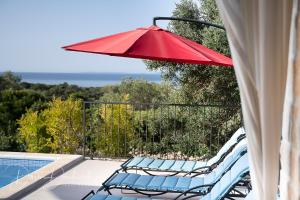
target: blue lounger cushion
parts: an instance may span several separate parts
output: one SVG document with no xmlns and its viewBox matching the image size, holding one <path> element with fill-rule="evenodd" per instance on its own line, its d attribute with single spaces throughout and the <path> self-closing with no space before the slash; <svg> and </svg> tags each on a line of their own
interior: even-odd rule
<svg viewBox="0 0 300 200">
<path fill-rule="evenodd" d="M 134 157 L 130 162 L 126 164 L 127 167 L 131 167 L 136 166 L 143 160 L 144 160 L 144 157 Z"/>
<path fill-rule="evenodd" d="M 214 170 L 205 176 L 205 180 L 204 184 L 208 184 L 216 180 L 220 179 L 220 178 L 228 168 L 230 168 L 231 165 L 241 157 L 241 154 L 245 153 L 247 149 L 247 140 L 245 139 L 239 143 L 233 150 L 223 161 L 223 162 L 218 165 Z"/>
<path fill-rule="evenodd" d="M 203 185 L 205 180 L 204 179 L 203 177 L 196 177 L 192 179 L 190 184 L 189 189 L 191 189 L 197 186 L 202 185 Z M 213 183 L 212 181 L 211 183 Z"/>
<path fill-rule="evenodd" d="M 181 170 L 187 172 L 192 171 L 194 168 L 197 162 L 197 161 L 184 161 L 186 162 L 182 165 Z M 205 167 L 205 162 L 198 162 L 199 164 L 201 163 L 203 167 L 204 165 Z"/>
<path fill-rule="evenodd" d="M 150 176 L 141 176 L 136 180 L 135 185 L 139 188 L 147 188 L 147 187 L 152 180 L 152 177 Z"/>
<path fill-rule="evenodd" d="M 207 161 L 207 165 L 210 166 L 217 163 L 220 158 L 233 146 L 238 142 L 240 136 L 245 134 L 245 132 L 244 128 L 239 128 L 232 136 L 222 147 L 214 157 Z"/>
<path fill-rule="evenodd" d="M 187 177 L 180 177 L 177 182 L 175 188 L 175 190 L 181 191 L 188 190 L 191 184 L 191 179 Z"/>
<path fill-rule="evenodd" d="M 157 200 L 159 199 L 141 198 L 129 197 L 125 197 L 110 195 L 100 194 L 98 193 L 94 195 L 90 200 Z"/>
<path fill-rule="evenodd" d="M 223 156 L 239 141 L 240 136 L 244 135 L 246 133 L 245 132 L 244 128 L 239 128 L 233 135 L 225 144 L 219 151 L 215 156 L 206 162 L 201 161 L 197 161 L 175 160 L 171 160 L 157 159 L 146 157 L 136 157 L 132 158 L 129 162 L 123 165 L 123 168 L 141 168 L 149 170 L 168 171 L 185 172 L 189 172 L 205 166 L 211 166 L 217 163 L 222 157 Z"/>
<path fill-rule="evenodd" d="M 166 178 L 162 185 L 161 184 L 160 190 L 175 190 L 175 187 L 177 183 L 178 179 L 178 177 L 172 176 L 168 176 L 170 177 L 166 177 Z"/>
<path fill-rule="evenodd" d="M 164 170 L 168 170 L 172 167 L 175 162 L 175 160 L 165 160 L 159 168 L 159 169 Z"/>
<path fill-rule="evenodd" d="M 162 186 L 166 178 L 165 176 L 154 176 L 150 182 L 149 183 L 147 187 L 148 188 L 152 190 L 159 190 L 161 186 L 161 184 Z"/>
<path fill-rule="evenodd" d="M 156 176 L 144 175 L 128 173 L 118 173 L 109 180 L 105 185 L 109 187 L 112 186 L 125 187 L 129 187 L 135 189 L 145 189 L 161 191 L 177 191 L 182 192 L 196 186 L 201 185 L 204 183 L 204 177 L 189 177 L 171 176 L 165 177 L 167 176 Z M 201 192 L 204 190 L 201 188 L 197 188 L 194 192 Z"/>
<path fill-rule="evenodd" d="M 121 173 L 119 174 L 118 174 L 111 179 L 109 181 L 109 185 L 120 185 L 118 184 L 122 183 L 123 179 L 124 181 L 125 179 L 129 174 L 125 173 Z"/>
<path fill-rule="evenodd" d="M 230 170 L 225 173 L 222 177 L 212 188 L 210 192 L 201 198 L 201 200 L 219 200 L 223 198 L 225 194 L 229 191 L 231 187 L 239 181 L 241 180 L 241 176 L 245 174 L 247 172 L 249 172 L 248 156 L 246 152 L 235 164 L 234 164 Z"/>
<path fill-rule="evenodd" d="M 140 189 L 144 190 L 145 189 L 157 191 L 173 191 L 182 192 L 192 188 L 192 192 L 202 193 L 206 193 L 208 188 L 209 187 L 196 187 L 198 186 L 209 185 L 213 185 L 217 182 L 222 178 L 221 182 L 226 179 L 223 178 L 230 175 L 225 174 L 228 170 L 231 171 L 231 165 L 234 170 L 240 161 L 241 157 L 246 153 L 247 147 L 247 142 L 245 138 L 244 140 L 234 147 L 233 151 L 224 159 L 222 163 L 218 165 L 215 169 L 207 174 L 195 177 L 169 176 L 164 176 L 160 175 L 156 176 L 148 175 L 144 175 L 132 173 L 118 173 L 109 179 L 105 184 L 106 187 L 123 187 L 135 189 L 139 190 Z M 176 166 L 182 165 L 182 162 L 177 162 Z M 238 176 L 234 173 L 238 173 L 237 169 L 236 171 L 232 172 L 234 176 Z M 224 186 L 226 183 L 220 183 Z"/>
<path fill-rule="evenodd" d="M 151 169 L 152 168 L 158 168 L 163 164 L 164 160 L 160 159 L 156 159 L 147 167 Z"/>
<path fill-rule="evenodd" d="M 134 186 L 136 182 L 140 177 L 140 176 L 141 175 L 137 174 L 128 173 L 128 177 L 127 175 L 126 178 L 124 178 L 120 184 L 122 185 L 129 186 Z"/>
<path fill-rule="evenodd" d="M 192 170 L 189 171 L 195 170 L 203 167 L 208 166 L 207 163 L 208 162 L 200 161 L 196 161 L 196 162 L 193 168 L 192 169 Z"/>
<path fill-rule="evenodd" d="M 177 171 L 182 171 L 182 167 L 185 163 L 187 161 L 180 160 L 176 160 L 172 166 L 171 165 L 170 170 Z"/>
<path fill-rule="evenodd" d="M 154 160 L 155 159 L 147 158 L 148 157 L 144 158 L 141 162 L 136 165 L 137 167 L 142 168 L 147 168 Z"/>
</svg>

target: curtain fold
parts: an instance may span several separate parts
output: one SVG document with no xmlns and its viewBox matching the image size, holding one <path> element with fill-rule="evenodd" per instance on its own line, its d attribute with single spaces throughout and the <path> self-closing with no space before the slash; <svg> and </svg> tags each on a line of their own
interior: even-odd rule
<svg viewBox="0 0 300 200">
<path fill-rule="evenodd" d="M 282 117 L 287 71 L 289 39 L 292 1 L 272 0 L 217 0 L 217 4 L 226 29 L 238 83 L 239 84 L 244 122 L 248 140 L 248 146 L 251 178 L 254 192 L 258 200 L 262 199 L 267 200 L 275 199 L 278 188 L 280 142 L 282 126 Z"/>
<path fill-rule="evenodd" d="M 300 162 L 299 158 L 300 154 L 300 47 L 300 31 L 299 29 L 300 25 L 300 21 L 299 12 L 300 8 L 298 0 L 294 0 L 293 7 L 291 26 L 289 57 L 288 70 L 285 99 L 284 107 L 283 120 L 282 136 L 281 147 L 281 160 L 280 183 L 280 191 L 281 199 L 286 200 L 300 200 L 300 171 L 299 173 Z"/>
</svg>

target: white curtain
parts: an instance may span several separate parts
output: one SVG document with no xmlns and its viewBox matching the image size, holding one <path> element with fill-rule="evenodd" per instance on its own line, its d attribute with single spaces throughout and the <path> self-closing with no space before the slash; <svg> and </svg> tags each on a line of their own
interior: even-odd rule
<svg viewBox="0 0 300 200">
<path fill-rule="evenodd" d="M 245 126 L 248 140 L 248 146 L 250 157 L 250 170 L 254 193 L 257 200 L 270 200 L 274 199 L 278 190 L 280 140 L 281 136 L 283 109 L 287 71 L 289 39 L 292 2 L 289 0 L 217 0 L 217 4 L 226 29 L 241 95 L 241 100 Z"/>
<path fill-rule="evenodd" d="M 300 9 L 298 0 L 294 0 L 292 16 L 290 44 L 289 54 L 288 73 L 283 117 L 283 123 L 281 149 L 281 161 L 280 184 L 280 191 L 281 199 L 288 200 L 300 200 L 300 159 L 299 161 L 300 153 L 300 47 L 299 49 L 300 43 L 300 23 L 299 11 Z"/>
</svg>

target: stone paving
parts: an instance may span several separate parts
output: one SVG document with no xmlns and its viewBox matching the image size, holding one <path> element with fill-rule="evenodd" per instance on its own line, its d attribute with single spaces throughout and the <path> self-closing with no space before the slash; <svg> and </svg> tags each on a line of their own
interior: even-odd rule
<svg viewBox="0 0 300 200">
<path fill-rule="evenodd" d="M 39 200 L 37 199 L 46 200 L 63 200 L 80 199 L 91 190 L 96 190 L 101 184 L 105 180 L 119 167 L 122 162 L 120 161 L 89 160 L 85 160 L 63 174 L 44 185 L 37 190 L 26 196 L 23 200 Z"/>
</svg>

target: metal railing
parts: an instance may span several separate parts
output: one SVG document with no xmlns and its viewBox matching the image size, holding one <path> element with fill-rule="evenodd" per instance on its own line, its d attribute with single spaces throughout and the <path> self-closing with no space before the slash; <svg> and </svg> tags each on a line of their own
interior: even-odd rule
<svg viewBox="0 0 300 200">
<path fill-rule="evenodd" d="M 200 159 L 204 159 L 214 154 L 230 137 L 242 124 L 242 119 L 240 105 L 229 105 L 207 104 L 194 105 L 184 104 L 148 104 L 113 102 L 84 102 L 83 108 L 84 108 L 83 124 L 84 128 L 84 139 L 81 150 L 83 155 L 93 157 L 125 158 L 134 155 L 150 155 L 163 158 Z"/>
</svg>

